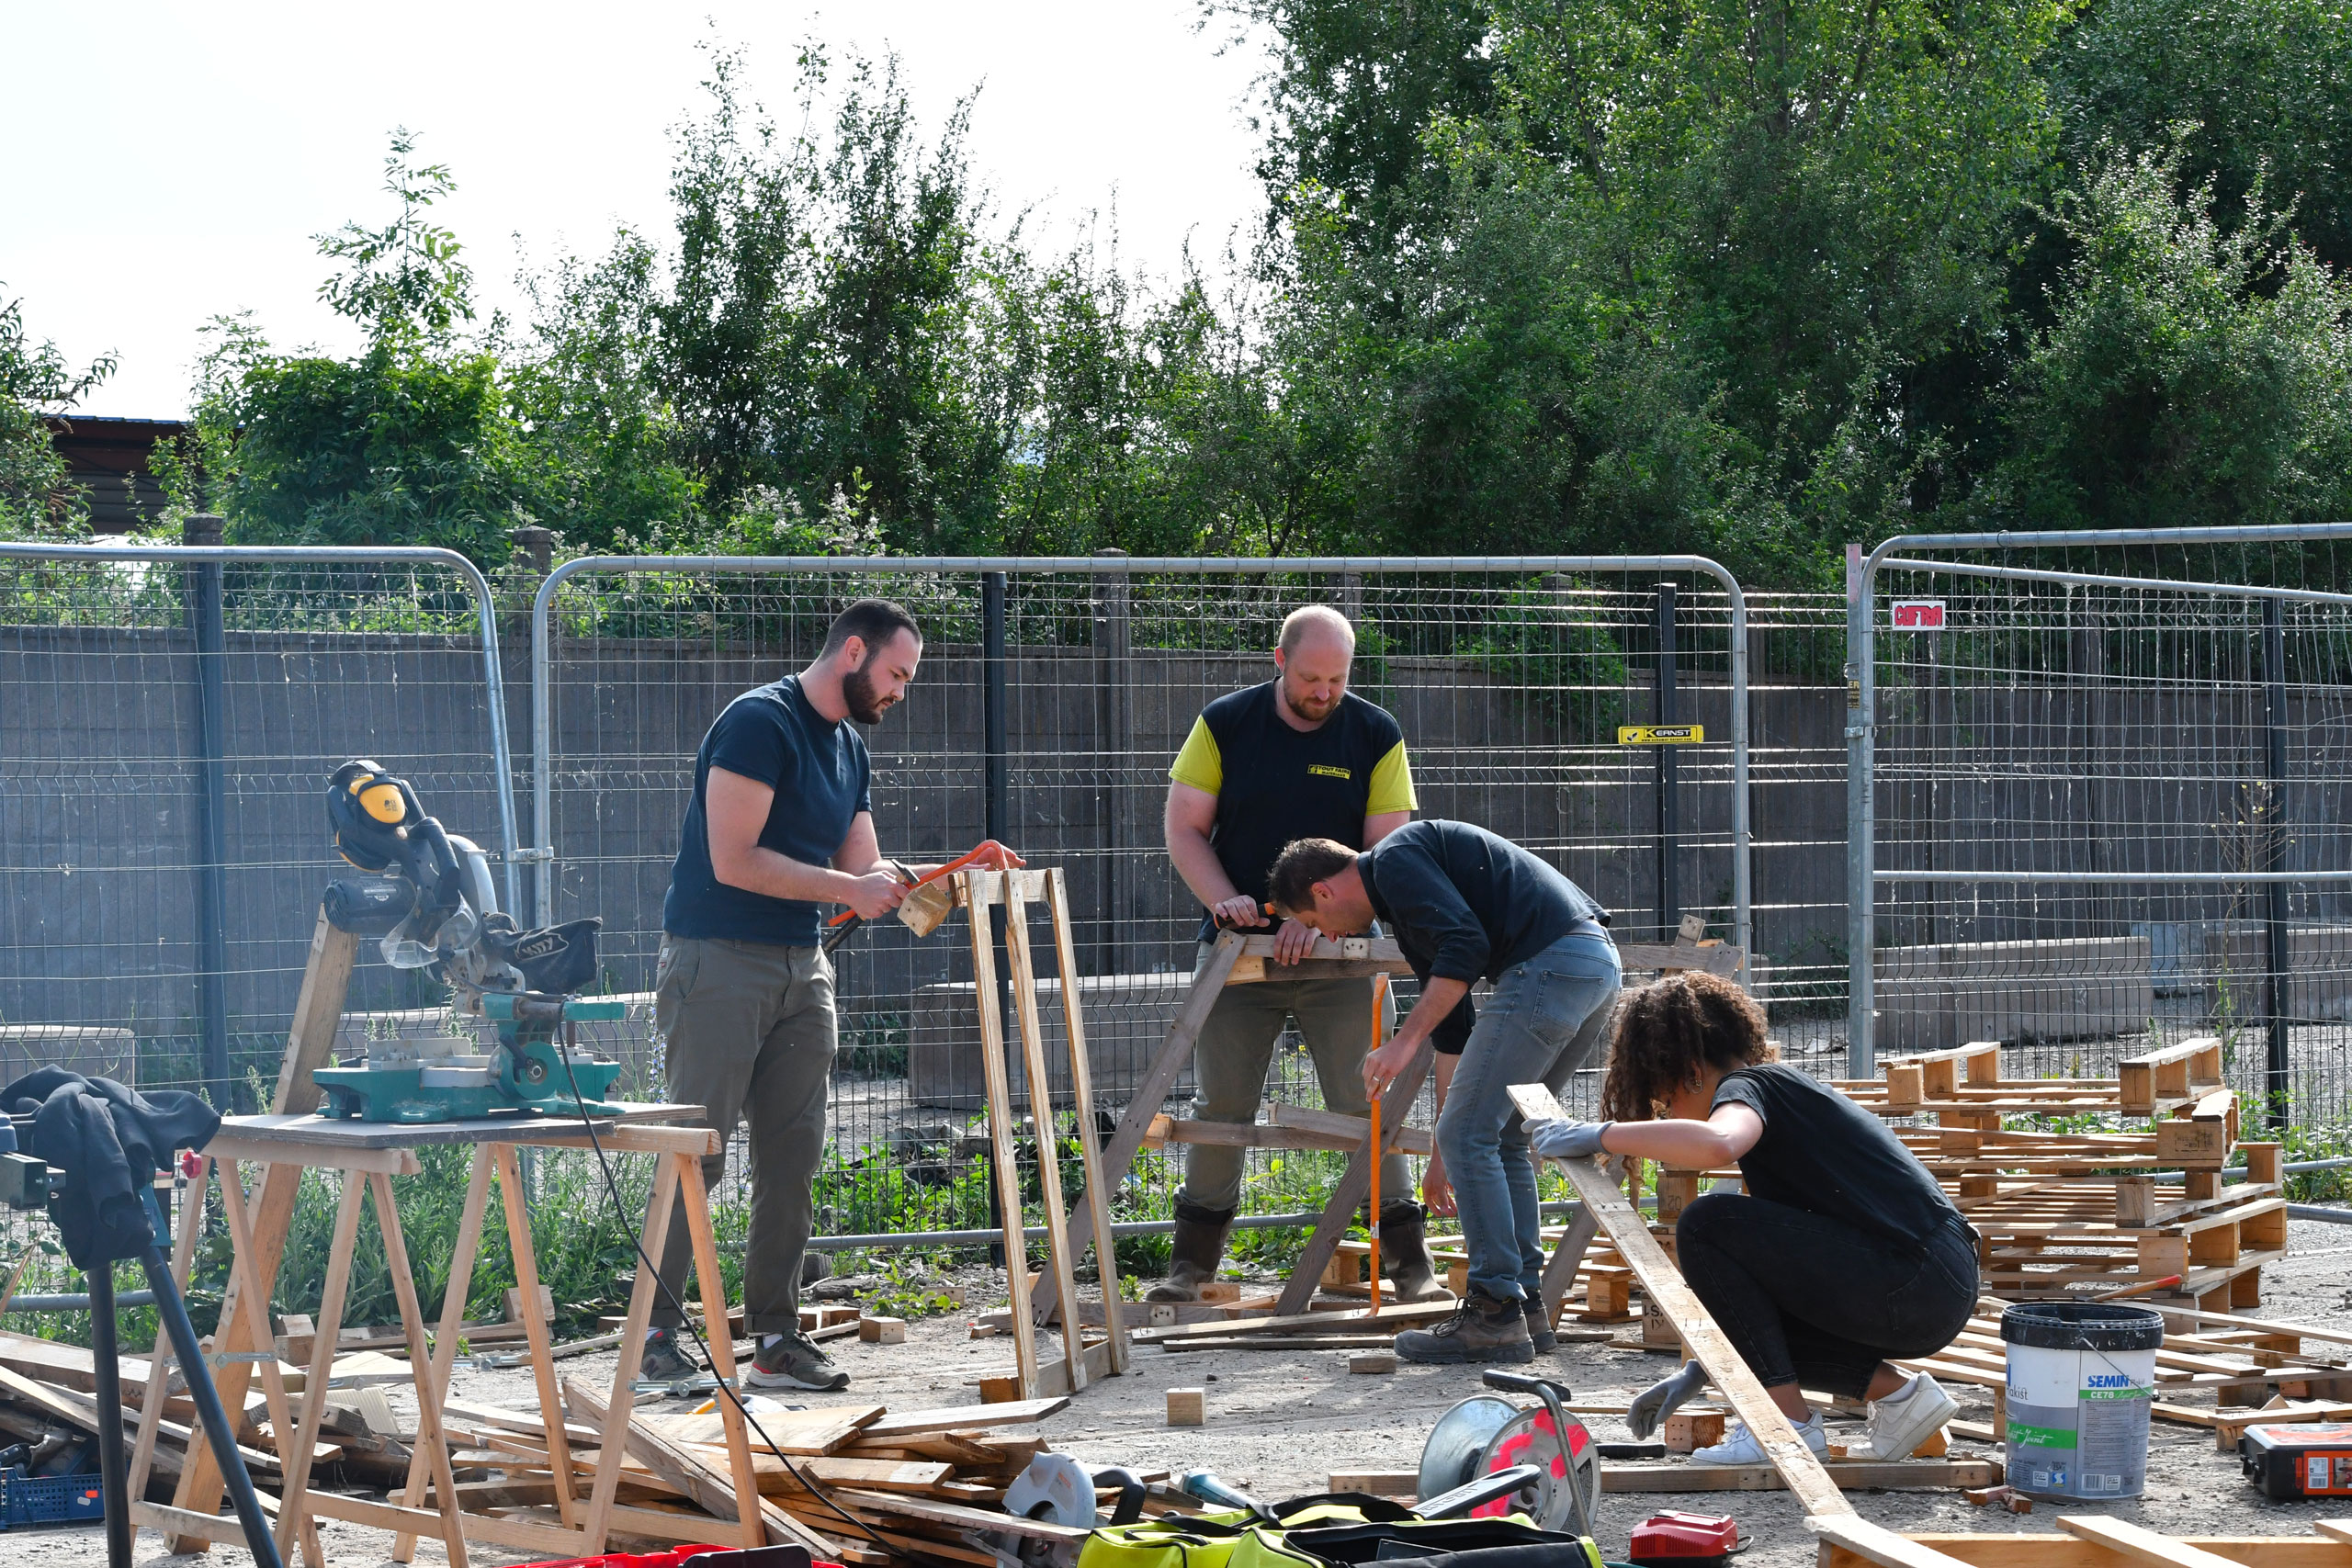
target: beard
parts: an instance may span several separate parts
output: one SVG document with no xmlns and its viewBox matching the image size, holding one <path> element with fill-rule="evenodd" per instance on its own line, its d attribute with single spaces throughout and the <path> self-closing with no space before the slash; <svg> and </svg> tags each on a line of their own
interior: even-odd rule
<svg viewBox="0 0 2352 1568">
<path fill-rule="evenodd" d="M 875 656 L 869 652 L 865 662 L 843 677 L 842 687 L 843 698 L 851 717 L 861 723 L 870 725 L 878 723 L 888 706 L 893 705 L 898 698 L 881 696 L 869 671 Z"/>
<path fill-rule="evenodd" d="M 1284 705 L 1301 720 L 1312 724 L 1318 724 L 1329 717 L 1339 704 L 1339 697 L 1335 696 L 1328 701 L 1319 703 L 1311 696 L 1304 698 L 1294 696 L 1286 682 L 1281 684 L 1280 694 Z"/>
</svg>

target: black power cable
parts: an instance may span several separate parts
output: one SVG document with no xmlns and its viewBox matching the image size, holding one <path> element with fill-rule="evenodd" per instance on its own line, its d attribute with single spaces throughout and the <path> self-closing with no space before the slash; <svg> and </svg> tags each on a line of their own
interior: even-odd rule
<svg viewBox="0 0 2352 1568">
<path fill-rule="evenodd" d="M 840 1506 L 814 1478 L 800 1469 L 766 1433 L 729 1381 L 718 1377 L 708 1344 L 702 1332 L 694 1327 L 682 1301 L 661 1276 L 658 1263 L 647 1255 L 640 1234 L 632 1227 L 607 1158 L 572 1072 L 570 1056 L 577 1039 L 576 1025 L 568 1021 L 563 1023 L 562 1046 L 559 1052 L 577 1110 L 601 1172 L 607 1195 L 624 1232 L 633 1236 L 632 1246 L 639 1260 L 701 1352 L 704 1365 L 711 1370 L 718 1391 L 729 1401 L 797 1483 L 834 1514 L 888 1554 L 910 1563 L 918 1561 L 909 1552 L 894 1546 L 865 1522 Z M 749 1504 L 738 1497 L 739 1517 L 747 1506 L 755 1515 L 762 1501 L 755 1495 Z M 723 1326 L 726 1320 L 722 1290 L 718 1319 Z M 706 1292 L 718 1289 L 718 1281 L 705 1281 Z"/>
</svg>

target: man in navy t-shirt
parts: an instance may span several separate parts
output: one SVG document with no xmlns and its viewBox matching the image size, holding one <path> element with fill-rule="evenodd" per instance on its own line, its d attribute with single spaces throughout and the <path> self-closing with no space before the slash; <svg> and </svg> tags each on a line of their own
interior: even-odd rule
<svg viewBox="0 0 2352 1568">
<path fill-rule="evenodd" d="M 922 634 L 905 608 L 870 598 L 854 603 L 833 622 L 821 652 L 806 670 L 736 697 L 712 726 L 702 744 L 664 913 L 655 986 L 655 1025 L 665 1044 L 666 1089 L 672 1102 L 706 1106 L 708 1123 L 729 1138 L 741 1117 L 750 1116 L 752 1200 L 745 1263 L 746 1328 L 761 1344 L 744 1381 L 755 1387 L 837 1390 L 849 1379 L 797 1326 L 800 1270 L 813 1220 L 813 1181 L 824 1146 L 828 1087 L 838 1035 L 831 966 L 819 947 L 821 923 L 838 905 L 873 920 L 897 908 L 910 881 L 933 868 L 899 865 L 881 856 L 872 817 L 868 749 L 848 720 L 873 725 L 903 696 L 922 657 Z M 674 1343 L 676 1297 L 690 1247 L 682 1213 L 673 1213 L 661 1272 L 671 1292 L 657 1306 L 645 1364 L 648 1377 L 674 1378 L 697 1370 Z M 702 1161 L 707 1186 L 724 1172 L 724 1151 Z M 995 870 L 1022 863 L 1001 848 L 980 863 Z"/>
</svg>

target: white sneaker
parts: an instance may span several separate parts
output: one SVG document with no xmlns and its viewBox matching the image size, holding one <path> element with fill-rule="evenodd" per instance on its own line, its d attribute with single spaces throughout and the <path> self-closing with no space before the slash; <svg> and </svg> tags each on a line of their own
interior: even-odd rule
<svg viewBox="0 0 2352 1568">
<path fill-rule="evenodd" d="M 1744 1423 L 1736 1426 L 1731 1435 L 1722 1443 L 1696 1450 L 1690 1456 L 1692 1463 L 1720 1465 L 1762 1465 L 1770 1462 L 1760 1445 Z M 1815 1411 L 1805 1422 L 1791 1424 L 1816 1457 L 1826 1458 L 1827 1443 L 1820 1412 Z"/>
<path fill-rule="evenodd" d="M 1901 1390 L 1869 1405 L 1866 1432 L 1871 1457 L 1883 1461 L 1904 1461 L 1958 1413 L 1957 1402 L 1927 1373 L 1918 1371 Z"/>
</svg>

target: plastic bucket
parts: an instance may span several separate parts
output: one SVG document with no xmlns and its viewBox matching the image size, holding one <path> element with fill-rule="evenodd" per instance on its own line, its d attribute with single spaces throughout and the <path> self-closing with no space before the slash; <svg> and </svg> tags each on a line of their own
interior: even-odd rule
<svg viewBox="0 0 2352 1568">
<path fill-rule="evenodd" d="M 2157 1352 L 2164 1339 L 2163 1315 L 2154 1310 L 2120 1304 L 2051 1302 L 2013 1304 L 2004 1311 L 2000 1329 L 2007 1351 L 2007 1478 L 2017 1490 L 2060 1498 L 2120 1498 L 2140 1496 L 2144 1485 Z"/>
</svg>

